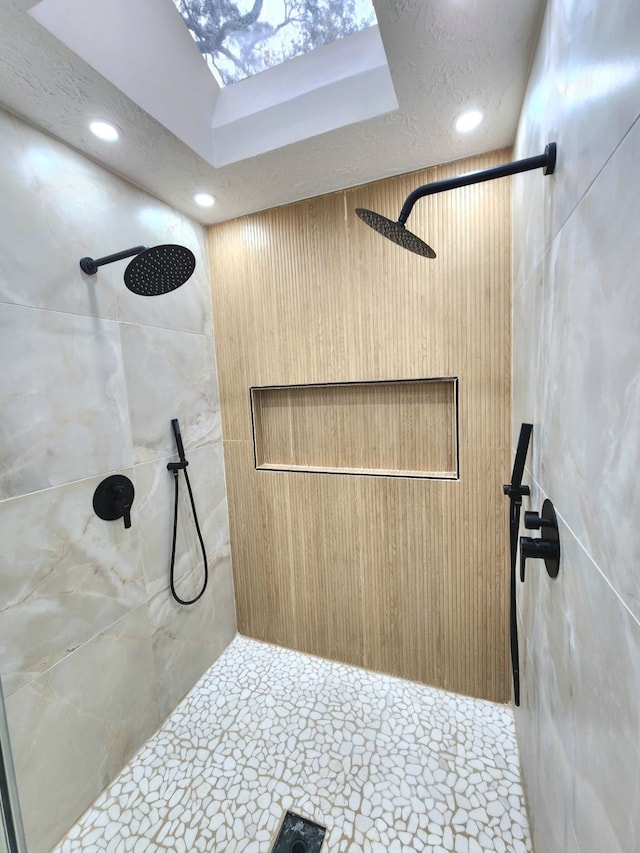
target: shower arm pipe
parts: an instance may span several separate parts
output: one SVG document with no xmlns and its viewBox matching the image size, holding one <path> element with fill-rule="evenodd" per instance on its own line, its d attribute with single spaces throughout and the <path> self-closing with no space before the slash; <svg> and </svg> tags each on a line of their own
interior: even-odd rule
<svg viewBox="0 0 640 853">
<path fill-rule="evenodd" d="M 417 200 L 426 196 L 482 182 L 488 181 L 543 167 L 545 175 L 553 174 L 556 161 L 556 142 L 547 144 L 544 154 L 522 159 L 484 170 L 439 181 L 418 187 L 409 194 L 402 207 L 397 223 L 404 226 Z"/>
<path fill-rule="evenodd" d="M 147 250 L 147 246 L 142 245 L 96 259 L 85 257 L 80 260 L 81 269 L 87 274 L 94 275 L 100 266 L 108 264 L 130 257 L 137 255 Z"/>
</svg>

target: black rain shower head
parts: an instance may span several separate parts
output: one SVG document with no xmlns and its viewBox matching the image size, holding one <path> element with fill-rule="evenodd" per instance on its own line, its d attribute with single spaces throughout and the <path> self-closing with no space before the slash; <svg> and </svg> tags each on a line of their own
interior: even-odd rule
<svg viewBox="0 0 640 853">
<path fill-rule="evenodd" d="M 89 275 L 95 274 L 100 266 L 130 257 L 135 256 L 126 269 L 124 275 L 125 286 L 134 293 L 145 296 L 154 296 L 170 292 L 178 288 L 189 279 L 195 268 L 195 258 L 192 252 L 183 246 L 172 244 L 165 244 L 150 248 L 139 246 L 97 259 L 85 257 L 80 260 L 80 268 Z"/>
<path fill-rule="evenodd" d="M 356 213 L 365 223 L 388 239 L 409 250 L 424 257 L 435 258 L 436 254 L 433 249 L 411 232 L 406 229 L 405 224 L 417 200 L 422 197 L 535 169 L 543 168 L 546 176 L 554 173 L 557 149 L 556 142 L 547 144 L 544 154 L 504 164 L 485 170 L 420 186 L 411 192 L 405 201 L 397 222 L 389 219 L 375 212 L 361 208 L 356 208 Z"/>
<path fill-rule="evenodd" d="M 361 208 L 356 208 L 355 212 L 365 223 L 388 239 L 409 250 L 424 257 L 435 258 L 436 254 L 432 248 L 414 234 L 406 229 L 404 225 L 389 219 L 373 211 Z"/>
</svg>

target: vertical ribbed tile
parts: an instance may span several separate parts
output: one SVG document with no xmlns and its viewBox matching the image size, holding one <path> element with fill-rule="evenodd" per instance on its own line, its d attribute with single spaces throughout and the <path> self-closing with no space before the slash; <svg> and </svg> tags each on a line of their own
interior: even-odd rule
<svg viewBox="0 0 640 853">
<path fill-rule="evenodd" d="M 410 218 L 409 228 L 432 245 L 439 257 L 430 261 L 401 249 L 366 227 L 353 211 L 364 206 L 396 219 L 406 195 L 419 184 L 508 162 L 510 151 L 501 151 L 245 217 L 208 229 L 215 329 L 232 534 L 232 549 L 240 630 L 252 636 L 499 701 L 508 697 L 505 578 L 508 553 L 505 536 L 506 512 L 501 487 L 509 454 L 510 264 L 509 178 L 419 200 Z M 250 386 L 407 379 L 459 376 L 461 483 L 253 471 Z M 325 409 L 317 407 L 315 430 L 328 429 Z M 326 446 L 341 448 L 342 428 L 334 428 Z M 369 428 L 362 428 L 362 442 L 369 440 Z M 281 421 L 291 436 L 293 421 Z"/>
</svg>

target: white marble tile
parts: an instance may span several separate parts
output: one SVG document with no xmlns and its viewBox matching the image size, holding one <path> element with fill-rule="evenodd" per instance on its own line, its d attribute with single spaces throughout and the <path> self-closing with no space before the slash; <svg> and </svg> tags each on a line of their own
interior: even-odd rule
<svg viewBox="0 0 640 853">
<path fill-rule="evenodd" d="M 202 227 L 57 141 L 28 126 L 4 111 L 0 111 L 0 158 L 3 163 L 2 184 L 3 203 L 0 220 L 3 236 L 3 250 L 0 260 L 0 301 L 212 335 L 210 293 L 204 233 Z M 139 245 L 153 246 L 163 243 L 177 243 L 191 249 L 196 257 L 196 271 L 187 284 L 175 292 L 151 299 L 130 293 L 124 285 L 123 276 L 128 260 L 102 266 L 95 276 L 84 275 L 78 264 L 82 256 L 97 258 Z"/>
<path fill-rule="evenodd" d="M 527 463 L 533 466 L 538 447 L 537 436 L 539 427 L 538 414 L 538 402 L 542 372 L 545 367 L 542 349 L 539 345 L 544 314 L 544 264 L 540 263 L 530 276 L 526 286 L 514 292 L 512 302 L 512 334 L 513 338 L 512 355 L 511 405 L 512 417 L 511 443 L 514 457 L 522 422 L 533 424 L 534 430 L 527 457 Z"/>
<path fill-rule="evenodd" d="M 640 544 L 636 535 L 635 517 L 640 513 L 640 495 L 636 486 L 636 472 L 640 466 L 640 293 L 632 270 L 636 259 L 640 201 L 633 182 L 620 180 L 620 176 L 632 173 L 640 155 L 640 123 L 623 142 L 552 245 L 545 287 L 546 303 L 543 330 L 539 343 L 542 359 L 539 396 L 539 442 L 541 482 L 560 508 L 569 525 L 640 620 Z"/>
<path fill-rule="evenodd" d="M 7 711 L 27 843 L 30 853 L 47 853 L 146 739 L 154 732 L 160 721 L 154 686 L 154 671 L 147 606 L 143 604 L 7 699 Z"/>
<path fill-rule="evenodd" d="M 562 554 L 561 573 L 554 580 L 547 575 L 543 560 L 528 560 L 526 566 L 526 580 L 519 590 L 520 598 L 525 600 L 524 612 L 530 614 L 523 621 L 521 657 L 525 664 L 521 673 L 522 705 L 515 713 L 520 735 L 521 752 L 528 750 L 527 759 L 535 761 L 539 781 L 529 793 L 532 829 L 538 849 L 567 849 L 573 818 L 571 793 L 575 771 L 576 733 L 574 720 L 573 695 L 574 666 L 573 657 L 574 636 L 571 617 L 574 571 Z M 533 482 L 532 497 L 539 507 L 545 496 Z M 569 532 L 562 525 L 561 536 L 563 552 Z M 544 816 L 539 824 L 536 820 L 537 816 Z M 522 534 L 536 535 L 523 529 Z"/>
<path fill-rule="evenodd" d="M 635 850 L 640 842 L 636 803 L 639 796 L 638 622 L 640 585 L 635 568 L 640 562 L 634 519 L 640 509 L 633 475 L 640 461 L 640 325 L 635 270 L 640 214 L 634 178 L 640 147 L 640 126 L 636 123 L 640 90 L 640 6 L 628 0 L 612 8 L 599 1 L 559 0 L 548 5 L 516 141 L 516 156 L 532 155 L 546 139 L 558 139 L 558 162 L 555 176 L 527 193 L 520 179 L 514 180 L 513 433 L 525 418 L 535 423 L 528 463 L 532 494 L 524 508 L 539 509 L 544 497 L 551 497 L 561 517 L 561 569 L 556 583 L 539 569 L 519 591 L 522 707 L 515 713 L 535 849 L 589 852 Z"/>
<path fill-rule="evenodd" d="M 126 530 L 122 522 L 105 522 L 93 512 L 93 494 L 102 476 L 30 494 L 0 503 L 0 587 L 3 592 L 3 608 L 0 623 L 0 654 L 5 692 L 9 695 L 146 600 L 139 534 L 140 523 L 134 499 L 132 528 Z"/>
<path fill-rule="evenodd" d="M 205 240 L 202 227 L 18 119 L 0 111 L 0 179 L 3 203 L 0 218 L 4 240 L 0 263 L 0 360 L 2 364 L 0 446 L 0 584 L 5 594 L 0 622 L 1 668 L 10 691 L 31 851 L 45 851 L 121 768 L 160 720 L 155 691 L 161 688 L 164 716 L 220 651 L 220 636 L 231 637 L 235 629 L 224 488 L 220 455 L 220 430 Z M 172 612 L 156 597 L 152 627 L 147 602 L 166 588 L 171 518 L 166 462 L 174 450 L 170 418 L 180 416 L 214 577 L 197 617 Z M 127 260 L 101 267 L 96 276 L 85 276 L 78 267 L 81 256 L 97 257 L 140 244 L 180 243 L 196 253 L 196 274 L 175 293 L 149 300 L 130 293 L 122 283 Z M 137 485 L 130 529 L 95 518 L 92 511 L 92 492 L 103 474 L 126 471 Z M 178 582 L 195 583 L 198 569 L 192 528 L 183 524 L 179 537 Z M 130 414 L 136 425 L 136 456 L 133 450 Z M 130 359 L 125 377 L 122 336 Z M 156 683 L 156 660 L 164 668 Z M 144 582 L 143 549 L 149 571 Z M 132 468 L 134 461 L 155 461 Z"/>
<path fill-rule="evenodd" d="M 632 617 L 579 544 L 563 526 L 561 530 L 563 551 L 563 570 L 566 574 L 566 613 L 567 633 L 570 645 L 570 678 L 563 689 L 570 699 L 575 733 L 575 752 L 570 769 L 573 782 L 573 826 L 581 853 L 598 853 L 603 850 L 619 853 L 637 850 L 640 843 L 640 817 L 638 813 L 640 798 L 640 765 L 638 761 L 638 746 L 640 740 L 640 625 Z"/>
<path fill-rule="evenodd" d="M 11 368 L 4 372 L 0 393 L 0 405 L 2 409 L 0 484 L 0 500 L 132 465 L 131 440 L 118 324 L 114 322 L 0 303 L 0 363 Z"/>
<path fill-rule="evenodd" d="M 178 461 L 176 455 L 136 466 L 135 473 L 147 595 L 150 599 L 160 590 L 168 588 L 174 513 L 175 489 L 174 475 L 167 470 L 167 461 Z M 229 542 L 229 531 L 222 442 L 188 451 L 188 474 L 194 497 L 199 522 L 207 554 L 211 557 Z M 179 580 L 192 571 L 193 566 L 202 560 L 202 553 L 196 530 L 184 475 L 179 472 L 178 487 L 178 525 L 176 543 L 175 577 Z"/>
<path fill-rule="evenodd" d="M 109 180 L 116 181 L 105 170 L 48 136 L 26 125 L 17 118 L 0 109 L 0 161 L 2 165 L 2 204 L 0 222 L 3 238 L 3 250 L 0 254 L 0 301 L 85 315 L 90 315 L 114 319 L 116 315 L 117 272 L 112 267 L 100 277 L 99 285 L 80 271 L 79 262 L 81 256 L 110 253 L 101 249 L 111 219 L 117 222 L 109 198 Z"/>
<path fill-rule="evenodd" d="M 541 131 L 558 142 L 559 159 L 548 211 L 550 217 L 547 244 L 556 234 L 638 116 L 640 96 L 640 52 L 637 35 L 640 30 L 640 8 L 634 0 L 621 0 L 613 10 L 600 0 L 561 0 L 548 4 L 540 38 L 538 55 L 525 99 L 518 134 L 518 157 L 540 152 L 530 150 L 529 145 L 539 146 Z"/>
<path fill-rule="evenodd" d="M 121 328 L 124 364 L 135 461 L 139 463 L 168 456 L 176 452 L 171 423 L 172 418 L 179 418 L 185 451 L 221 440 L 220 412 L 217 387 L 215 358 L 212 337 L 151 327 L 123 324 Z"/>
<path fill-rule="evenodd" d="M 326 851 L 369 851 L 379 853 L 434 850 L 531 852 L 511 713 L 507 708 L 353 668 L 238 637 L 150 741 L 56 849 L 60 853 L 85 850 L 90 842 L 98 849 L 125 850 L 129 846 L 106 846 L 126 833 L 127 845 L 148 844 L 155 850 L 268 851 L 287 808 L 327 826 Z"/>
<path fill-rule="evenodd" d="M 172 598 L 168 589 L 164 588 L 150 599 L 149 608 L 160 711 L 163 718 L 172 712 L 180 701 L 234 637 L 236 628 L 234 598 L 229 548 L 227 544 L 216 552 L 209 552 L 207 587 L 201 599 L 189 606 L 179 604 Z M 200 559 L 176 581 L 178 594 L 187 601 L 200 594 L 204 580 L 204 566 Z"/>
</svg>

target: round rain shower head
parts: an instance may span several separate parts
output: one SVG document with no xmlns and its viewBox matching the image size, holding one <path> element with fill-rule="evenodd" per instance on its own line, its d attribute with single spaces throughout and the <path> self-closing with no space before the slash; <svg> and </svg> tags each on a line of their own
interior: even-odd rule
<svg viewBox="0 0 640 853">
<path fill-rule="evenodd" d="M 195 258 L 192 252 L 183 246 L 172 244 L 164 244 L 147 249 L 136 255 L 126 268 L 124 275 L 124 281 L 127 288 L 138 295 L 153 296 L 170 292 L 178 288 L 189 279 L 195 268 Z"/>
<path fill-rule="evenodd" d="M 400 223 L 389 219 L 373 211 L 356 207 L 356 214 L 368 225 L 383 236 L 404 248 L 424 257 L 435 258 L 436 254 L 431 247 L 407 229 Z"/>
</svg>

